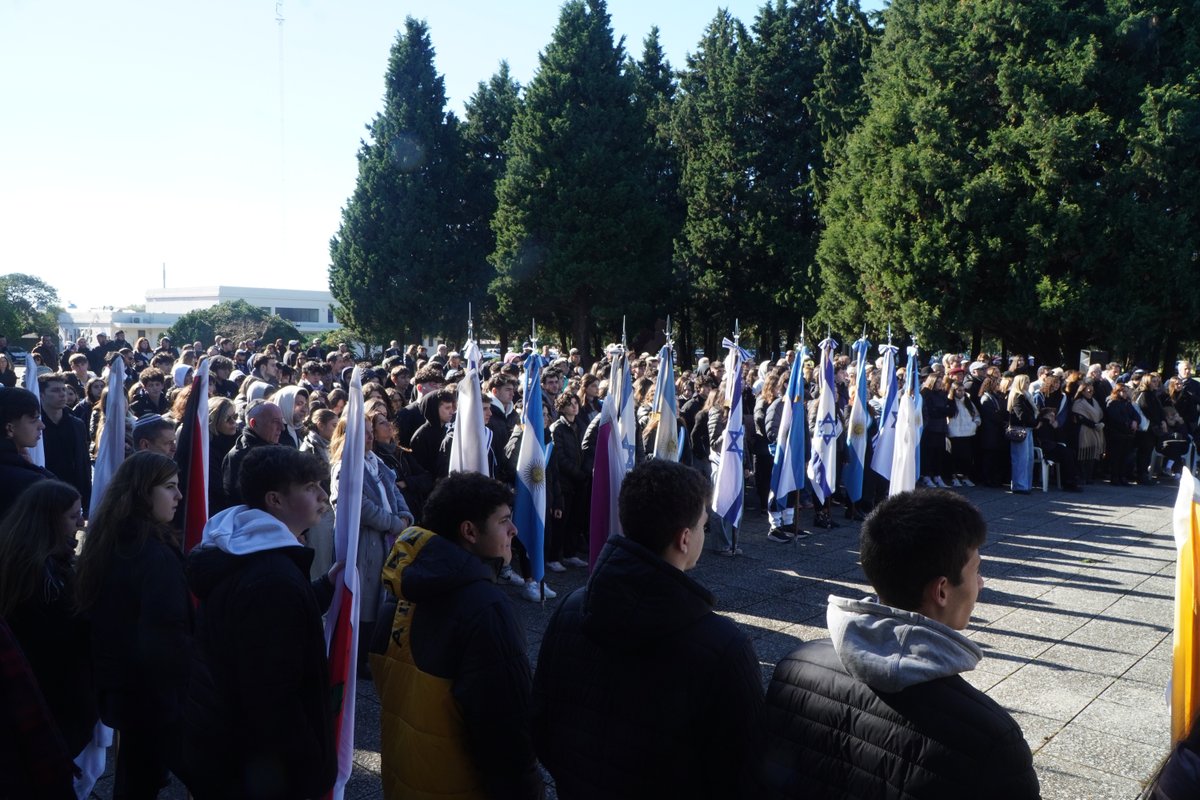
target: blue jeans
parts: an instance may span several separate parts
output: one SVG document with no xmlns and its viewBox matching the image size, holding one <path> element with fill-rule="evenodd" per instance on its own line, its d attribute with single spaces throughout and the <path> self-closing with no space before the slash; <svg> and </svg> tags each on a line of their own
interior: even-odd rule
<svg viewBox="0 0 1200 800">
<path fill-rule="evenodd" d="M 1029 491 L 1032 487 L 1033 457 L 1033 450 L 1034 446 L 1032 429 L 1027 429 L 1027 436 L 1023 442 L 1010 442 L 1012 475 L 1011 480 L 1011 489 L 1015 491 Z"/>
</svg>

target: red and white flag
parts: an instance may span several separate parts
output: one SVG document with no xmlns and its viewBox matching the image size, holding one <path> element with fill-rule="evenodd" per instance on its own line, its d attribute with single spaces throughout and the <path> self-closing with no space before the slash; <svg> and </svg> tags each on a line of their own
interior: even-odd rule
<svg viewBox="0 0 1200 800">
<path fill-rule="evenodd" d="M 344 414 L 346 425 L 337 485 L 337 495 L 340 499 L 335 515 L 334 544 L 335 560 L 345 564 L 340 583 L 335 588 L 333 600 L 325 621 L 325 631 L 335 709 L 334 730 L 338 761 L 338 774 L 334 785 L 327 797 L 342 800 L 353 768 L 356 684 L 356 664 L 359 634 L 358 623 L 360 602 L 357 560 L 365 454 L 365 424 L 361 369 L 356 367 L 353 372 Z"/>
</svg>

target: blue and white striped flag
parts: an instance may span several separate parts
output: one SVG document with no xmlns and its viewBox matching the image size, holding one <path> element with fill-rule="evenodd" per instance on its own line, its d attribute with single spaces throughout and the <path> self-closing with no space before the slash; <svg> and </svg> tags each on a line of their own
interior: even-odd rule
<svg viewBox="0 0 1200 800">
<path fill-rule="evenodd" d="M 784 399 L 773 459 L 769 508 L 774 511 L 782 511 L 786 506 L 786 498 L 789 493 L 803 488 L 805 480 L 806 458 L 805 450 L 806 416 L 806 396 L 803 366 L 808 357 L 807 349 L 801 344 L 792 365 L 787 388 L 787 395 Z"/>
<path fill-rule="evenodd" d="M 609 392 L 616 392 L 616 426 L 622 457 L 623 468 L 626 473 L 632 470 L 636 463 L 636 451 L 637 431 L 636 412 L 628 354 L 623 350 L 615 357 L 619 359 L 620 369 L 619 382 L 615 385 L 610 381 Z"/>
<path fill-rule="evenodd" d="M 654 406 L 654 414 L 658 417 L 653 454 L 655 458 L 677 461 L 681 458 L 683 441 L 680 434 L 677 398 L 675 388 L 671 342 L 669 340 L 659 351 L 659 370 L 656 380 Z"/>
<path fill-rule="evenodd" d="M 837 440 L 843 429 L 837 410 L 834 377 L 833 354 L 839 345 L 831 337 L 821 341 L 820 387 L 812 441 L 812 452 L 808 466 L 808 474 L 816 503 L 823 504 L 836 490 L 837 463 Z"/>
<path fill-rule="evenodd" d="M 545 575 L 544 550 L 546 515 L 546 469 L 548 459 L 545 446 L 542 394 L 540 384 L 541 357 L 532 353 L 526 360 L 526 384 L 522 402 L 521 423 L 523 427 L 517 463 L 517 478 L 513 520 L 517 528 L 517 534 L 529 557 L 533 579 L 541 584 Z"/>
<path fill-rule="evenodd" d="M 723 346 L 730 350 L 725 360 L 726 386 L 724 403 L 728 406 L 728 421 L 723 435 L 719 453 L 712 505 L 712 510 L 734 528 L 739 525 L 742 515 L 744 488 L 744 438 L 742 400 L 743 383 L 741 365 L 750 354 L 728 339 L 723 339 Z"/>
<path fill-rule="evenodd" d="M 34 355 L 30 351 L 26 358 L 26 366 L 23 378 L 24 388 L 33 393 L 38 400 L 40 408 L 40 388 L 38 378 L 38 367 L 34 359 Z M 27 450 L 31 462 L 40 467 L 45 467 L 45 454 L 43 437 L 39 435 L 36 445 Z"/>
<path fill-rule="evenodd" d="M 889 496 L 914 489 L 919 468 L 919 448 L 921 421 L 921 414 L 918 402 L 919 394 L 916 390 L 917 357 L 918 349 L 909 345 L 904 387 L 900 392 Z"/>
<path fill-rule="evenodd" d="M 880 345 L 879 352 L 884 358 L 880 376 L 880 385 L 883 399 L 878 431 L 874 440 L 871 467 L 876 473 L 886 479 L 890 479 L 891 473 L 898 409 L 897 405 L 898 393 L 896 382 L 896 356 L 899 349 L 890 344 Z"/>
<path fill-rule="evenodd" d="M 862 493 L 867 441 L 867 430 L 869 423 L 866 368 L 870 342 L 864 337 L 854 343 L 853 348 L 856 354 L 856 389 L 849 416 L 849 429 L 847 437 L 847 462 L 844 473 L 845 483 L 850 502 L 861 501 Z"/>
</svg>

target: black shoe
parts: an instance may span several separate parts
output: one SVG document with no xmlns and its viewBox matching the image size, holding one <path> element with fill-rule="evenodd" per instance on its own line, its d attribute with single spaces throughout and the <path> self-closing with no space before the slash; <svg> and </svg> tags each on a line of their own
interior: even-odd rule
<svg viewBox="0 0 1200 800">
<path fill-rule="evenodd" d="M 804 529 L 798 529 L 793 535 L 793 539 L 797 540 L 806 538 L 812 535 L 812 532 Z"/>
<path fill-rule="evenodd" d="M 863 521 L 865 517 L 853 504 L 847 507 L 844 515 L 847 520 L 858 521 Z"/>
<path fill-rule="evenodd" d="M 794 537 L 791 534 L 778 528 L 772 528 L 767 535 L 767 537 L 770 541 L 780 543 L 790 543 Z"/>
<path fill-rule="evenodd" d="M 814 524 L 815 527 L 826 529 L 835 529 L 839 527 L 831 518 L 825 517 L 815 519 Z"/>
</svg>

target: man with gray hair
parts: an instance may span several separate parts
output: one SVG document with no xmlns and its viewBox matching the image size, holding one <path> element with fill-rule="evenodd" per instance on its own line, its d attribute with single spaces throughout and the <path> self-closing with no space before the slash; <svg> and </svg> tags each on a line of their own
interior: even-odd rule
<svg viewBox="0 0 1200 800">
<path fill-rule="evenodd" d="M 222 493 L 213 499 L 218 507 L 210 509 L 210 515 L 242 502 L 239 484 L 241 465 L 249 451 L 257 447 L 278 444 L 284 423 L 282 412 L 279 406 L 260 399 L 251 401 L 246 410 L 247 424 L 234 446 L 225 457 L 222 466 Z"/>
</svg>

